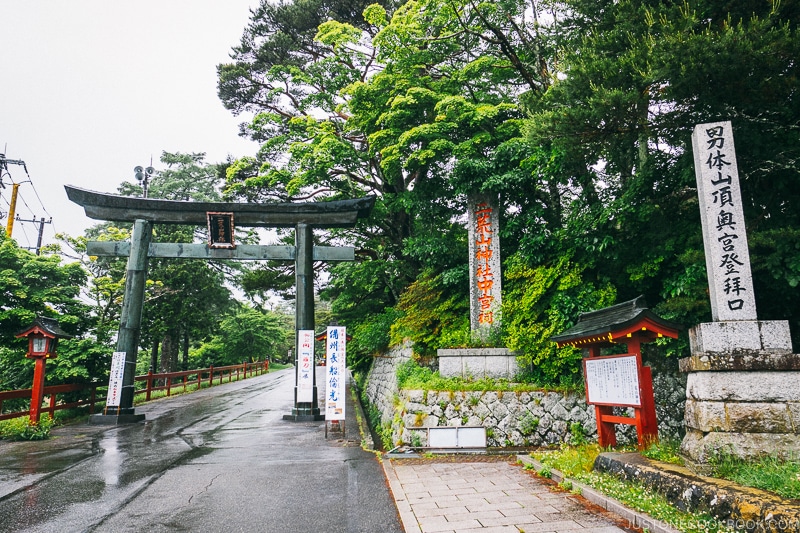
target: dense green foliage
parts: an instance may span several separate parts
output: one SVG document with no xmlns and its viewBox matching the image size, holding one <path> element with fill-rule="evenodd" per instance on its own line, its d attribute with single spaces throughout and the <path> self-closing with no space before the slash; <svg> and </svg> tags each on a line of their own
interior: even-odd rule
<svg viewBox="0 0 800 533">
<path fill-rule="evenodd" d="M 319 201 L 375 195 L 373 215 L 354 228 L 315 232 L 315 244 L 355 245 L 357 262 L 316 266 L 333 318 L 350 329 L 350 363 L 364 371 L 375 353 L 410 339 L 419 355 L 432 356 L 437 348 L 477 344 L 468 327 L 467 236 L 464 221 L 468 194 L 491 194 L 500 199 L 504 298 L 502 331 L 488 341 L 518 350 L 529 379 L 564 384 L 577 378 L 577 353 L 554 347 L 549 338 L 573 324 L 580 313 L 643 295 L 658 314 L 688 327 L 711 318 L 689 133 L 696 124 L 730 119 L 733 123 L 759 319 L 788 319 L 797 345 L 800 340 L 800 190 L 797 186 L 800 155 L 799 7 L 796 1 L 680 2 L 613 0 L 569 0 L 477 2 L 462 0 L 367 1 L 363 0 L 261 0 L 228 63 L 218 66 L 219 96 L 230 111 L 253 113 L 241 132 L 262 144 L 257 154 L 210 166 L 201 154 L 162 153 L 163 169 L 150 180 L 150 197 L 184 200 Z M 256 352 L 287 349 L 286 319 L 261 311 L 271 294 L 292 295 L 292 265 L 270 261 L 258 266 L 153 260 L 150 266 L 140 367 L 176 368 L 193 353 L 206 362 L 238 361 Z M 76 339 L 64 343 L 51 375 L 58 380 L 104 379 L 118 321 L 125 271 L 124 260 L 86 257 L 85 239 L 126 240 L 130 228 L 103 224 L 68 242 L 80 261 L 64 266 L 55 255 L 33 256 L 0 237 L 0 384 L 4 389 L 26 386 L 32 370 L 13 334 L 39 314 L 56 317 Z M 163 242 L 202 242 L 204 228 L 157 226 L 154 239 Z M 666 355 L 685 354 L 686 338 L 658 343 Z M 241 288 L 253 305 L 244 310 L 234 304 L 229 287 Z M 248 341 L 241 325 L 263 327 L 267 337 Z M 141 195 L 140 184 L 122 183 L 121 194 Z M 241 233 L 238 242 L 254 242 L 257 236 Z"/>
<path fill-rule="evenodd" d="M 294 334 L 291 324 L 287 324 L 283 316 L 270 312 L 265 312 L 245 306 L 224 318 L 219 325 L 219 332 L 190 355 L 193 368 L 201 368 L 213 365 L 229 365 L 256 361 L 273 360 L 276 354 L 286 353 L 293 343 Z"/>
<path fill-rule="evenodd" d="M 361 262 L 338 265 L 324 294 L 339 320 L 370 339 L 353 343 L 360 366 L 390 338 L 391 344 L 413 339 L 418 354 L 427 355 L 440 346 L 469 344 L 467 322 L 465 197 L 474 192 L 498 194 L 503 201 L 502 254 L 505 263 L 503 343 L 521 352 L 534 377 L 558 382 L 575 378 L 577 355 L 554 348 L 548 338 L 573 324 L 579 313 L 643 295 L 658 314 L 687 326 L 711 318 L 689 135 L 695 123 L 733 121 L 760 319 L 790 319 L 795 336 L 800 335 L 800 309 L 791 303 L 800 295 L 800 237 L 797 220 L 800 107 L 797 97 L 800 10 L 794 2 L 722 3 L 700 0 L 684 2 L 594 0 L 471 2 L 460 0 L 411 0 L 400 5 L 296 1 L 276 5 L 263 1 L 229 63 L 220 67 L 219 95 L 229 109 L 257 113 L 242 130 L 263 145 L 259 153 L 230 165 L 226 195 L 264 201 L 378 195 L 372 219 L 350 232 L 330 232 L 319 239 L 342 238 L 358 246 Z M 661 345 L 668 355 L 685 351 L 686 339 Z"/>
<path fill-rule="evenodd" d="M 86 282 L 86 274 L 79 263 L 64 264 L 58 255 L 36 255 L 18 247 L 15 241 L 2 234 L 0 238 L 0 390 L 10 390 L 30 387 L 33 374 L 33 360 L 24 358 L 27 351 L 27 340 L 15 338 L 17 333 L 31 325 L 37 315 L 58 319 L 63 330 L 77 338 L 61 340 L 58 347 L 58 356 L 47 364 L 50 375 L 49 384 L 90 381 L 102 367 L 106 366 L 111 350 L 98 349 L 96 345 L 81 338 L 86 332 L 92 329 L 96 322 L 88 312 L 89 307 L 78 299 L 81 289 Z"/>
</svg>

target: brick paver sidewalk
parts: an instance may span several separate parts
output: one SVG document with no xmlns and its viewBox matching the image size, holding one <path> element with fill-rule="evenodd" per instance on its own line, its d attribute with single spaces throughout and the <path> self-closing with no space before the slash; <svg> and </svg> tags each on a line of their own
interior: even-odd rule
<svg viewBox="0 0 800 533">
<path fill-rule="evenodd" d="M 435 459 L 414 461 L 385 459 L 384 466 L 406 533 L 496 533 L 540 533 L 570 531 L 576 533 L 624 533 L 609 519 L 589 511 L 569 493 L 555 492 L 516 465 L 505 462 L 439 462 Z"/>
</svg>

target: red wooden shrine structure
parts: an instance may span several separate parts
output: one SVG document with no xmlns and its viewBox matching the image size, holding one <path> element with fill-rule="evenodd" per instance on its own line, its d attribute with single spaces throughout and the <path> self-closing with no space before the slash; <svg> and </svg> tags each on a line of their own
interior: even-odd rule
<svg viewBox="0 0 800 533">
<path fill-rule="evenodd" d="M 616 445 L 615 424 L 635 425 L 640 449 L 658 440 L 658 433 L 651 368 L 642 364 L 641 345 L 661 337 L 677 338 L 680 326 L 660 318 L 647 308 L 644 298 L 641 296 L 633 300 L 595 311 L 581 314 L 575 326 L 552 338 L 559 347 L 572 346 L 584 350 L 584 377 L 586 385 L 587 404 L 594 404 L 598 431 L 598 443 L 604 447 Z M 625 344 L 628 353 L 606 356 L 601 356 L 601 349 Z M 614 414 L 614 407 L 633 408 L 634 417 Z"/>
</svg>

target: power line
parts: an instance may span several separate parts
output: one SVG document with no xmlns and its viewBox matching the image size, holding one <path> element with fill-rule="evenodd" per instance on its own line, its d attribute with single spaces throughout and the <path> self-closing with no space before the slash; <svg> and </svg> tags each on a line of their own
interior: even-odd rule
<svg viewBox="0 0 800 533">
<path fill-rule="evenodd" d="M 10 237 L 13 230 L 14 221 L 25 222 L 32 222 L 39 225 L 37 247 L 27 247 L 28 250 L 36 249 L 37 256 L 40 253 L 43 234 L 44 223 L 51 224 L 53 218 L 42 201 L 28 171 L 25 161 L 6 158 L 5 154 L 0 153 L 0 189 L 5 189 L 4 177 L 8 175 L 12 190 L 12 196 L 11 200 L 7 202 L 9 206 L 9 210 L 7 214 L 7 225 L 6 234 Z M 34 193 L 43 211 L 50 216 L 50 220 L 46 222 L 43 216 L 38 221 L 35 213 L 24 197 L 19 194 L 19 186 L 23 183 L 30 183 Z M 8 168 L 9 164 L 14 165 L 22 166 L 25 173 L 28 179 L 26 181 L 15 183 Z M 20 200 L 32 216 L 32 220 L 21 219 L 15 212 L 17 200 Z M 30 245 L 30 240 L 23 225 L 22 231 Z"/>
<path fill-rule="evenodd" d="M 42 245 L 44 225 L 52 223 L 52 216 L 49 221 L 45 221 L 44 217 L 37 221 L 35 217 L 31 220 L 21 219 L 17 214 L 16 221 L 23 222 L 29 222 L 34 223 L 34 225 L 38 224 L 38 234 L 37 245 L 34 247 L 26 247 L 26 249 L 31 250 L 35 250 L 36 255 L 40 255 Z M 26 235 L 27 238 L 27 232 Z"/>
</svg>

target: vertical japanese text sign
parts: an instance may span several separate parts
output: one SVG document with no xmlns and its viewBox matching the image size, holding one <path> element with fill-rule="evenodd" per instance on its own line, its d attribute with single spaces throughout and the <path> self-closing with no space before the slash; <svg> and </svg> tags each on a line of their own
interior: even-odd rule
<svg viewBox="0 0 800 533">
<path fill-rule="evenodd" d="M 313 330 L 298 330 L 298 337 L 297 360 L 297 403 L 309 403 L 313 402 L 314 355 L 314 334 Z"/>
<path fill-rule="evenodd" d="M 326 347 L 326 410 L 325 417 L 326 421 L 345 419 L 345 391 L 346 345 L 346 327 L 330 326 L 327 328 Z"/>
<path fill-rule="evenodd" d="M 487 195 L 478 195 L 470 198 L 469 205 L 470 298 L 470 323 L 472 331 L 486 331 L 493 326 L 499 326 L 501 303 L 501 262 L 499 240 L 499 222 L 497 201 Z"/>
<path fill-rule="evenodd" d="M 715 123 L 696 125 L 692 137 L 696 177 L 700 208 L 713 321 L 757 320 L 747 239 L 745 227 L 737 163 L 733 139 L 731 122 L 727 121 Z"/>
<path fill-rule="evenodd" d="M 231 249 L 235 248 L 234 237 L 235 233 L 234 220 L 234 213 L 212 212 L 207 213 L 209 244 L 209 248 L 220 248 Z"/>
<path fill-rule="evenodd" d="M 125 352 L 113 352 L 109 378 L 106 407 L 118 407 L 120 406 L 124 372 L 125 368 Z"/>
</svg>

